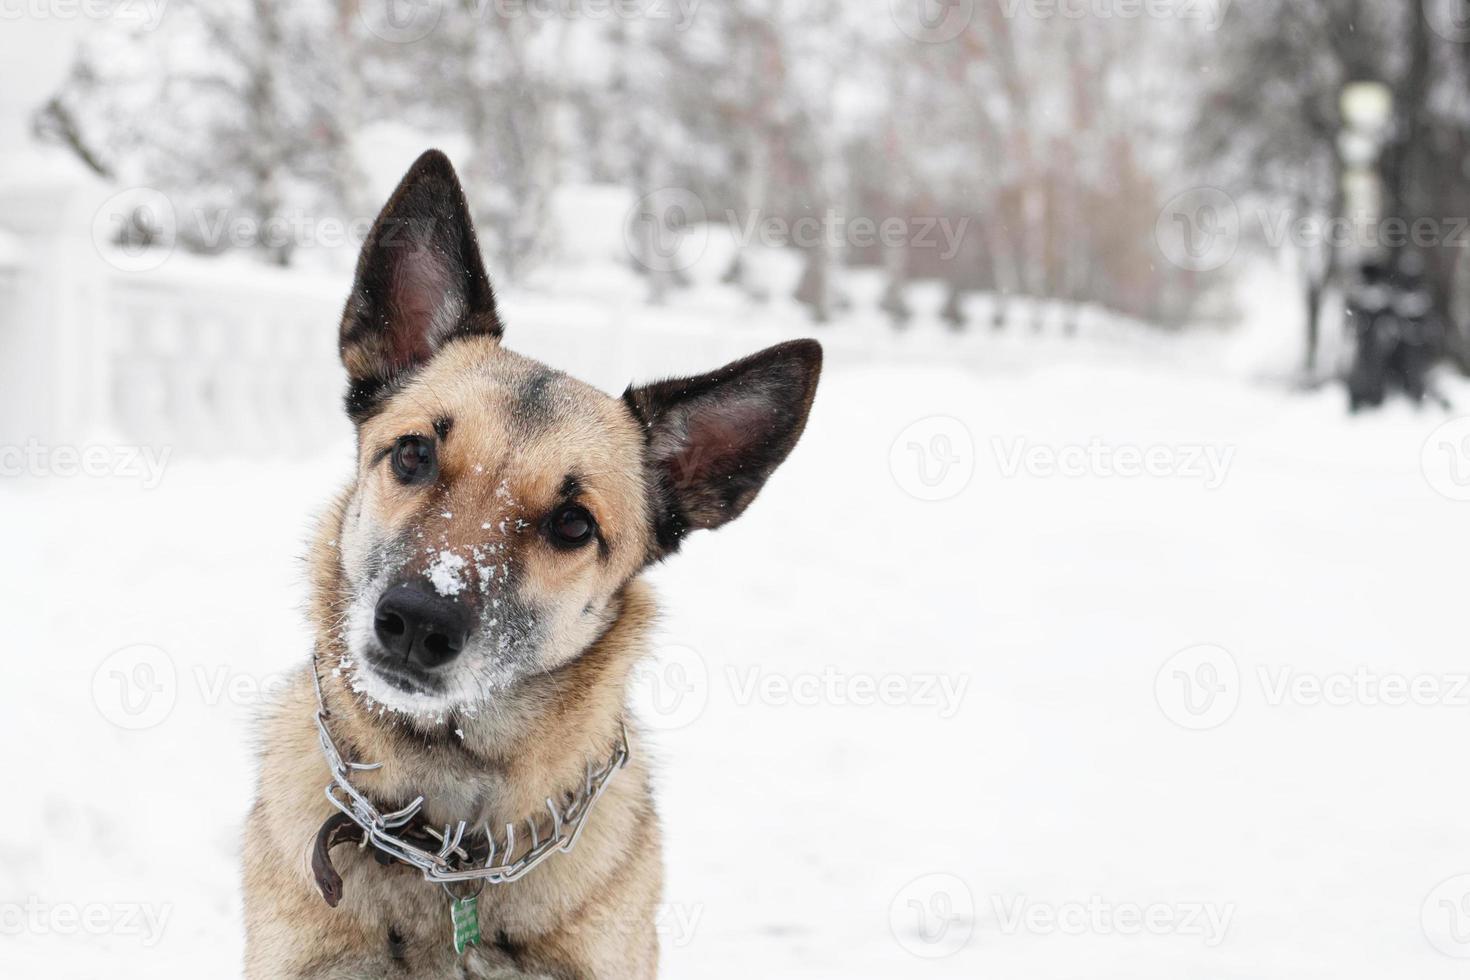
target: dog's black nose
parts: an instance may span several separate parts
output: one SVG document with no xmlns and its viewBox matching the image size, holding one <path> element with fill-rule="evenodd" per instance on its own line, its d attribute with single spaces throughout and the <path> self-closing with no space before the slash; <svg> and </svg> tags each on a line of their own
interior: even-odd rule
<svg viewBox="0 0 1470 980">
<path fill-rule="evenodd" d="M 375 632 L 380 642 L 388 652 L 418 667 L 432 670 L 452 661 L 463 649 L 470 631 L 470 617 L 461 605 L 424 587 L 413 584 L 399 584 L 388 589 L 378 601 L 375 611 Z"/>
</svg>

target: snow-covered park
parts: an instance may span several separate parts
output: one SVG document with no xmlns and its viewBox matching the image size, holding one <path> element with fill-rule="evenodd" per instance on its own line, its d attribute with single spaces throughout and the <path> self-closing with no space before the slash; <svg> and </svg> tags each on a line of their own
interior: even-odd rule
<svg viewBox="0 0 1470 980">
<path fill-rule="evenodd" d="M 1301 229 L 1336 215 L 1338 151 L 1372 152 L 1304 111 L 1339 106 L 1335 43 L 1420 85 L 1432 134 L 1397 175 L 1459 172 L 1434 154 L 1464 154 L 1464 23 L 1407 24 L 1426 4 L 1178 3 L 1138 21 L 1040 4 L 876 4 L 654 3 L 681 19 L 614 21 L 534 4 L 412 4 L 299 2 L 73 4 L 50 0 L 0 7 L 0 585 L 8 656 L 0 696 L 6 792 L 0 812 L 0 978 L 230 978 L 242 974 L 242 828 L 255 791 L 257 718 L 309 658 L 304 555 L 318 516 L 355 466 L 336 333 L 360 238 L 411 159 L 438 144 L 467 178 L 511 347 L 617 394 L 631 381 L 704 371 L 794 336 L 822 339 L 827 361 L 810 423 L 794 453 L 742 518 L 649 571 L 663 614 L 631 690 L 635 752 L 654 760 L 666 886 L 658 920 L 665 979 L 1449 980 L 1470 964 L 1470 662 L 1465 655 L 1465 556 L 1470 553 L 1470 382 L 1447 365 L 1470 365 L 1470 253 L 1437 252 L 1432 274 L 1465 294 L 1432 376 L 1438 399 L 1350 414 L 1342 379 L 1353 357 L 1338 266 Z M 1362 200 L 1382 198 L 1362 162 L 1347 183 Z M 897 220 L 899 243 L 853 240 Z M 1379 308 L 1405 349 L 1423 338 Z M 1303 328 L 1308 299 L 1324 313 L 1320 337 Z M 813 242 L 792 241 L 792 218 L 820 227 Z M 290 240 L 271 247 L 261 229 L 279 219 Z"/>
</svg>

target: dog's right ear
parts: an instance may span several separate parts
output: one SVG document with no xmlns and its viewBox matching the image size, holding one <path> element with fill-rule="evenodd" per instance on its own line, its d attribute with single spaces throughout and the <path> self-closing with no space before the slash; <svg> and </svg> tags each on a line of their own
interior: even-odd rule
<svg viewBox="0 0 1470 980">
<path fill-rule="evenodd" d="M 463 189 L 447 157 L 439 150 L 429 150 L 414 163 L 378 217 L 364 243 L 341 325 L 341 356 L 349 378 L 346 410 L 356 423 L 372 415 L 385 396 L 444 345 L 455 338 L 475 335 L 500 336 L 502 332 Z"/>
</svg>

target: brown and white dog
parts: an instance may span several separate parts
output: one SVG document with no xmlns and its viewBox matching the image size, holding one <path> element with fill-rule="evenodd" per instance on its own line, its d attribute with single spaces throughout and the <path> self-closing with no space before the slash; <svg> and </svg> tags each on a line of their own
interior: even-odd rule
<svg viewBox="0 0 1470 980">
<path fill-rule="evenodd" d="M 462 189 L 446 156 L 431 150 L 415 163 L 369 232 L 341 324 L 341 352 L 350 383 L 346 407 L 358 430 L 356 479 L 324 517 L 310 555 L 315 654 L 266 720 L 258 795 L 245 834 L 246 974 L 252 978 L 481 977 L 650 978 L 658 971 L 654 920 L 662 879 L 658 820 L 625 693 L 631 669 L 645 652 L 655 607 L 640 572 L 672 553 L 692 530 L 717 527 L 742 514 L 804 429 L 820 373 L 822 349 L 812 340 L 782 344 L 706 375 L 633 387 L 617 399 L 507 349 Z M 548 824 L 546 800 L 572 800 L 589 770 L 614 759 L 626 724 L 633 755 L 590 813 L 576 846 L 511 882 L 487 885 L 477 901 L 479 943 L 457 952 L 445 890 L 369 843 L 323 794 L 331 777 L 317 734 L 314 669 L 333 740 L 349 762 L 380 764 L 352 774 L 352 784 L 384 814 L 424 797 L 418 822 L 427 827 Z"/>
</svg>

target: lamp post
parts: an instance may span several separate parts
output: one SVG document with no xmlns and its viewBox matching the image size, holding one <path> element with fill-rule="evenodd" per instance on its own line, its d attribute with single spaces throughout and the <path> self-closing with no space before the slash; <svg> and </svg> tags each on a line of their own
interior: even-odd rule
<svg viewBox="0 0 1470 980">
<path fill-rule="evenodd" d="M 1393 93 L 1385 83 L 1374 81 L 1359 81 L 1344 86 L 1340 96 L 1340 110 L 1343 126 L 1337 137 L 1338 151 L 1343 164 L 1341 181 L 1342 201 L 1342 218 L 1356 229 L 1377 229 L 1384 218 L 1385 202 L 1384 186 L 1380 170 L 1380 159 L 1391 130 L 1393 111 Z M 1356 266 L 1383 254 L 1378 234 L 1352 235 L 1347 246 L 1349 263 Z"/>
<path fill-rule="evenodd" d="M 1396 254 L 1380 233 L 1388 214 L 1380 160 L 1394 124 L 1394 95 L 1382 82 L 1356 82 L 1345 86 L 1339 99 L 1343 126 L 1337 141 L 1342 164 L 1342 217 L 1362 233 L 1350 236 L 1344 256 L 1358 273 L 1349 281 L 1346 310 L 1355 342 L 1353 363 L 1346 379 L 1351 409 L 1376 406 L 1397 390 L 1416 402 L 1435 396 L 1429 373 L 1442 345 L 1442 325 L 1435 314 L 1432 298 L 1424 280 L 1422 256 L 1414 249 L 1401 248 Z"/>
</svg>

